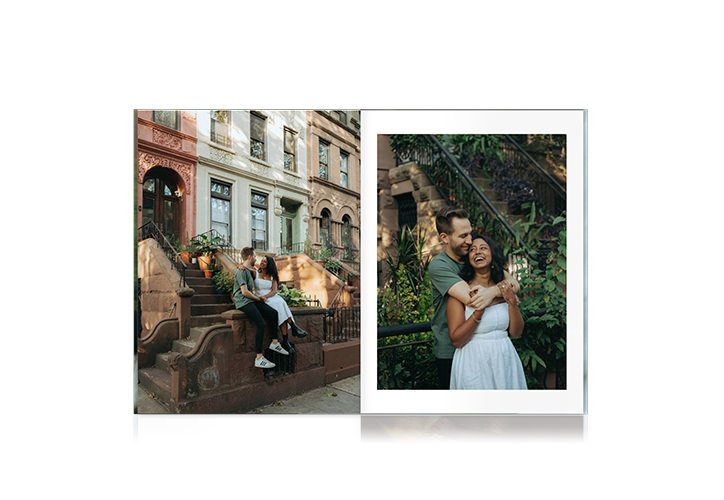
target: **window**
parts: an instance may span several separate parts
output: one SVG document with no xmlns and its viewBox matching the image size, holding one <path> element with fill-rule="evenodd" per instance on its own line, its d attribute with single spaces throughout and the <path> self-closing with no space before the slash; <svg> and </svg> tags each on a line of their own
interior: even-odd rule
<svg viewBox="0 0 724 500">
<path fill-rule="evenodd" d="M 342 187 L 349 188 L 349 157 L 348 153 L 340 150 L 340 184 Z"/>
<path fill-rule="evenodd" d="M 296 133 L 290 130 L 285 128 L 284 131 L 284 169 L 289 171 L 296 172 L 296 158 L 295 154 L 296 148 Z"/>
<path fill-rule="evenodd" d="M 251 143 L 251 156 L 261 160 L 265 160 L 265 143 L 266 119 L 262 116 L 252 112 L 251 115 L 251 129 L 250 133 Z"/>
<path fill-rule="evenodd" d="M 323 179 L 328 180 L 328 160 L 329 144 L 321 140 L 319 142 L 319 177 Z"/>
<path fill-rule="evenodd" d="M 417 204 L 411 193 L 404 193 L 406 194 L 399 195 L 395 197 L 398 205 L 398 224 L 401 233 L 405 226 L 411 229 L 415 227 L 417 223 Z"/>
<path fill-rule="evenodd" d="M 339 121 L 344 124 L 348 123 L 347 122 L 347 116 L 345 112 L 341 110 L 335 110 L 333 116 Z"/>
<path fill-rule="evenodd" d="M 216 230 L 228 242 L 230 242 L 231 236 L 230 230 L 231 198 L 231 185 L 211 179 L 211 228 Z"/>
<path fill-rule="evenodd" d="M 229 110 L 211 110 L 211 141 L 227 147 L 231 146 L 230 131 L 230 114 Z"/>
<path fill-rule="evenodd" d="M 260 250 L 265 251 L 267 247 L 267 195 L 262 193 L 252 191 L 251 196 L 252 235 L 252 247 L 256 250 Z"/>
<path fill-rule="evenodd" d="M 331 243 L 330 232 L 331 225 L 330 222 L 331 215 L 328 209 L 323 209 L 321 213 L 320 226 L 320 241 L 323 245 L 327 246 Z"/>
<path fill-rule="evenodd" d="M 178 117 L 178 112 L 174 110 L 153 110 L 153 121 L 159 124 L 173 129 L 178 130 L 178 126 L 179 122 Z"/>
<path fill-rule="evenodd" d="M 350 248 L 352 245 L 352 235 L 351 220 L 349 215 L 344 215 L 342 219 L 342 243 L 345 248 Z"/>
</svg>

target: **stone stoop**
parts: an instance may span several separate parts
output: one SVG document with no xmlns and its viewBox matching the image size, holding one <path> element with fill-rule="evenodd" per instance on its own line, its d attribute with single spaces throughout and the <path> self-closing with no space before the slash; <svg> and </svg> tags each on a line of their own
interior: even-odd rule
<svg viewBox="0 0 724 500">
<path fill-rule="evenodd" d="M 492 179 L 485 177 L 477 177 L 472 179 L 477 186 L 493 204 L 496 208 L 511 225 L 517 221 L 526 221 L 526 215 L 521 214 L 519 215 L 511 214 L 508 207 L 507 203 L 499 198 L 495 190 L 491 186 Z"/>
<path fill-rule="evenodd" d="M 218 294 L 212 278 L 205 278 L 203 273 L 196 264 L 187 264 L 186 277 L 187 285 L 195 290 L 195 294 L 191 297 L 191 307 L 190 336 L 184 339 L 174 340 L 172 346 L 172 351 L 157 354 L 153 367 L 138 369 L 139 384 L 149 392 L 156 394 L 163 404 L 167 404 L 170 398 L 171 372 L 168 362 L 170 352 L 188 353 L 194 348 L 202 333 L 212 327 L 226 324 L 225 320 L 221 317 L 221 313 L 235 307 L 228 294 Z"/>
</svg>

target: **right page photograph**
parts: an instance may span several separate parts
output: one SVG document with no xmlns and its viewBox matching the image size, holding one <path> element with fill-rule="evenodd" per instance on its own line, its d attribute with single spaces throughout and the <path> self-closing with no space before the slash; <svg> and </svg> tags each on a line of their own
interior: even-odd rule
<svg viewBox="0 0 724 500">
<path fill-rule="evenodd" d="M 364 111 L 363 116 L 363 148 L 375 147 L 364 155 L 377 161 L 376 342 L 365 336 L 362 400 L 362 413 L 412 413 L 584 414 L 585 408 L 585 110 L 439 111 Z"/>
</svg>

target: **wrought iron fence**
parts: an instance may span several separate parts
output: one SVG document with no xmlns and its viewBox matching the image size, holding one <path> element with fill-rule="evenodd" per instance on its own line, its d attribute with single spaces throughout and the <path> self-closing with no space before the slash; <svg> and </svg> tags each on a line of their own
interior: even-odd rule
<svg viewBox="0 0 724 500">
<path fill-rule="evenodd" d="M 543 209 L 551 215 L 560 215 L 566 208 L 566 189 L 555 177 L 550 174 L 526 151 L 509 135 L 502 135 L 501 150 L 503 154 L 504 161 L 510 165 L 516 178 L 528 180 L 532 185 L 535 195 Z"/>
<path fill-rule="evenodd" d="M 324 341 L 330 343 L 344 342 L 354 338 L 359 338 L 360 334 L 360 306 L 353 306 L 351 307 L 331 308 L 326 311 L 324 315 L 323 332 L 324 330 Z"/>
<path fill-rule="evenodd" d="M 153 221 L 150 221 L 138 228 L 138 240 L 139 242 L 149 238 L 155 239 L 159 244 L 161 248 L 174 266 L 180 275 L 180 280 L 179 287 L 186 287 L 186 265 L 182 260 L 179 254 L 173 245 Z"/>
<path fill-rule="evenodd" d="M 397 164 L 413 161 L 425 172 L 442 197 L 447 200 L 449 204 L 465 208 L 468 212 L 472 226 L 489 234 L 504 248 L 522 248 L 526 254 L 534 254 L 525 242 L 521 241 L 519 235 L 469 176 L 452 155 L 439 141 L 434 135 L 420 135 L 418 139 L 396 147 Z"/>
<path fill-rule="evenodd" d="M 433 339 L 424 339 L 420 340 L 411 340 L 399 343 L 377 346 L 378 389 L 437 389 L 439 384 L 435 360 L 432 350 Z M 379 327 L 377 331 L 378 341 L 395 337 L 407 336 L 431 331 L 430 321 L 422 323 L 384 327 Z"/>
</svg>

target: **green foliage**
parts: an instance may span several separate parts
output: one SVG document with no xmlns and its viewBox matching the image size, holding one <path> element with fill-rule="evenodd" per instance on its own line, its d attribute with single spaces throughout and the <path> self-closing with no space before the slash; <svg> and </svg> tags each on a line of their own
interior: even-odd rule
<svg viewBox="0 0 724 500">
<path fill-rule="evenodd" d="M 499 135 L 491 134 L 477 134 L 473 135 L 459 134 L 438 136 L 442 143 L 455 154 L 458 156 L 475 155 L 481 155 L 485 164 L 494 159 L 503 162 L 503 154 L 500 145 L 502 140 Z"/>
<path fill-rule="evenodd" d="M 222 271 L 213 274 L 212 279 L 217 289 L 218 290 L 224 293 L 232 293 L 233 289 L 234 276 L 230 273 Z"/>
<path fill-rule="evenodd" d="M 210 255 L 215 251 L 223 244 L 223 240 L 220 238 L 215 236 L 210 238 L 207 234 L 201 234 L 193 238 L 190 242 L 201 255 Z"/>
<path fill-rule="evenodd" d="M 290 307 L 301 307 L 306 305 L 307 298 L 302 292 L 302 291 L 295 288 L 289 288 L 283 284 L 279 286 L 277 291 L 277 295 L 284 299 Z"/>
<path fill-rule="evenodd" d="M 430 259 L 429 255 L 423 253 L 427 233 L 419 228 L 412 229 L 405 227 L 393 243 L 397 250 L 388 254 L 385 259 L 388 269 L 384 284 L 378 289 L 377 306 L 378 327 L 426 322 L 430 320 L 433 312 L 432 289 L 427 270 Z M 420 367 L 427 365 L 434 359 L 427 343 L 427 347 L 409 346 L 378 352 L 378 387 L 382 389 L 393 388 L 407 388 L 412 386 L 412 376 L 416 378 L 416 387 L 434 387 L 436 374 L 433 370 L 419 371 L 413 374 L 413 363 Z M 409 335 L 392 337 L 378 340 L 378 346 L 428 340 L 432 339 L 431 331 Z"/>
<path fill-rule="evenodd" d="M 565 370 L 566 350 L 566 241 L 565 213 L 549 222 L 536 221 L 536 205 L 530 205 L 531 213 L 529 219 L 523 223 L 516 224 L 516 229 L 522 229 L 523 238 L 536 252 L 537 260 L 524 261 L 520 252 L 518 263 L 524 267 L 516 274 L 521 287 L 521 312 L 525 321 L 525 327 L 522 337 L 513 341 L 523 364 L 529 389 L 543 388 L 543 381 L 547 371 L 558 370 Z"/>
</svg>

